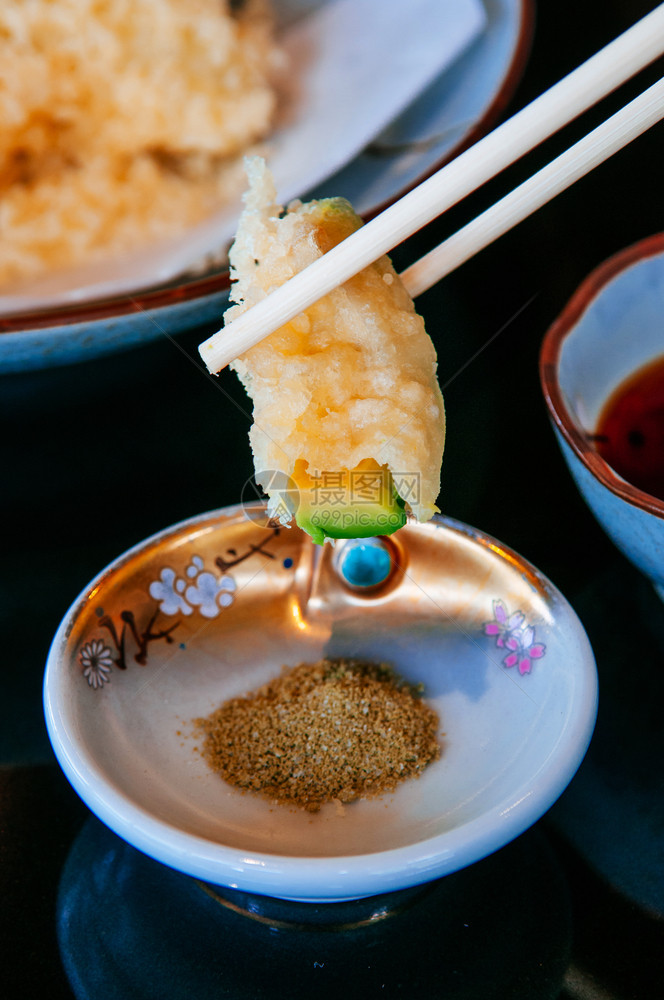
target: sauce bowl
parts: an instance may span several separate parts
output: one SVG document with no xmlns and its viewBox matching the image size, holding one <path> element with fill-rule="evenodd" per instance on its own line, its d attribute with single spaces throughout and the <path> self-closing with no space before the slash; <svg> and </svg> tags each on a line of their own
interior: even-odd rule
<svg viewBox="0 0 664 1000">
<path fill-rule="evenodd" d="M 633 245 L 604 262 L 584 281 L 544 338 L 540 358 L 541 385 L 553 428 L 565 460 L 580 491 L 594 516 L 621 552 L 650 579 L 659 595 L 664 599 L 664 500 L 647 493 L 623 479 L 599 454 L 594 439 L 599 416 L 612 393 L 632 374 L 664 354 L 664 330 L 661 322 L 664 309 L 664 233 Z"/>
</svg>

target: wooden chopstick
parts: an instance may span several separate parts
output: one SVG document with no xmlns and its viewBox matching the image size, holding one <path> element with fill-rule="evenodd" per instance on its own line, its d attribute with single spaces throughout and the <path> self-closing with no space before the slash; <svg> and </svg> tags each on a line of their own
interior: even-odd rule
<svg viewBox="0 0 664 1000">
<path fill-rule="evenodd" d="M 209 371 L 216 372 L 313 304 L 317 300 L 392 249 L 571 121 L 664 53 L 664 6 L 663 2 L 653 11 L 528 105 L 402 198 L 199 346 L 199 351 Z M 605 158 L 615 150 L 605 147 Z M 417 280 L 422 281 L 423 264 Z"/>
<path fill-rule="evenodd" d="M 652 86 L 578 142 L 434 249 L 404 270 L 400 276 L 411 296 L 415 298 L 545 204 L 642 133 L 664 118 L 664 78 Z"/>
</svg>

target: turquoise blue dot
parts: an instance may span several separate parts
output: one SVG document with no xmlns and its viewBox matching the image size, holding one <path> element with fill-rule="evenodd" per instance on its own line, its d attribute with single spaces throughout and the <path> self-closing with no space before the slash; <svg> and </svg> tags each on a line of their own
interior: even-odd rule
<svg viewBox="0 0 664 1000">
<path fill-rule="evenodd" d="M 392 561 L 390 552 L 387 547 L 377 540 L 365 540 L 361 542 L 349 545 L 344 553 L 340 569 L 342 576 L 351 587 L 370 587 L 378 585 L 387 579 L 392 569 Z"/>
</svg>

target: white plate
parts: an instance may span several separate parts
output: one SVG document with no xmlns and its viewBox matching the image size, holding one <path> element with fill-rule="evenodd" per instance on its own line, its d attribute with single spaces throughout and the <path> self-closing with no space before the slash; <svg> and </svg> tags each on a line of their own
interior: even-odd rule
<svg viewBox="0 0 664 1000">
<path fill-rule="evenodd" d="M 408 525 L 394 536 L 396 573 L 384 586 L 360 596 L 337 576 L 332 546 L 317 547 L 298 528 L 274 532 L 236 507 L 201 516 L 161 533 L 122 556 L 85 589 L 63 621 L 51 648 L 45 678 L 45 711 L 50 738 L 65 774 L 92 810 L 116 833 L 158 861 L 209 882 L 286 898 L 333 900 L 377 894 L 422 883 L 472 864 L 522 833 L 550 807 L 572 778 L 588 746 L 596 715 L 597 684 L 593 655 L 580 622 L 561 594 L 527 562 L 490 537 L 443 517 L 424 525 Z M 323 655 L 389 660 L 403 677 L 424 684 L 425 696 L 440 716 L 441 757 L 418 778 L 381 797 L 353 802 L 341 812 L 331 803 L 313 815 L 228 786 L 197 753 L 192 720 L 209 714 L 228 698 L 247 693 L 279 673 L 281 666 L 316 660 Z"/>
<path fill-rule="evenodd" d="M 338 160 L 329 162 L 327 170 L 319 163 L 307 182 L 315 186 L 303 191 L 292 176 L 281 196 L 345 195 L 363 215 L 369 215 L 401 194 L 486 129 L 510 95 L 524 65 L 530 36 L 531 10 L 530 0 L 482 0 L 486 19 L 484 29 L 455 63 L 440 75 L 357 156 L 357 136 L 346 149 L 346 157 L 353 156 L 352 162 L 322 182 L 319 177 L 337 166 Z M 0 319 L 0 372 L 27 370 L 83 361 L 205 324 L 219 322 L 225 304 L 228 282 L 227 273 L 223 270 L 213 274 L 108 299 L 37 310 L 32 309 Z M 416 92 L 426 76 L 411 85 L 411 93 Z"/>
<path fill-rule="evenodd" d="M 385 0 L 328 0 L 290 21 L 277 32 L 289 70 L 289 89 L 280 102 L 280 121 L 265 142 L 264 156 L 268 159 L 280 196 L 285 203 L 318 183 L 347 163 L 422 93 L 434 79 L 444 73 L 480 35 L 486 23 L 480 0 L 410 0 L 408 18 L 385 16 Z M 0 314 L 94 300 L 104 297 L 131 294 L 197 272 L 212 259 L 221 262 L 236 230 L 241 204 L 239 191 L 202 223 L 187 228 L 181 235 L 90 263 L 57 271 L 0 295 Z M 277 16 L 290 5 L 276 3 Z"/>
</svg>

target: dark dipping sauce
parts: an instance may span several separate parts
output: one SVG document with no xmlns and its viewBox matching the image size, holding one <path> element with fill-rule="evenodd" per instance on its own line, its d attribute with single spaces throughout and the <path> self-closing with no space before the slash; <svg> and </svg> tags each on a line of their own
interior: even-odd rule
<svg viewBox="0 0 664 1000">
<path fill-rule="evenodd" d="M 600 415 L 595 436 L 596 447 L 602 458 L 624 479 L 639 489 L 664 501 L 664 355 L 634 372 L 610 396 Z"/>
</svg>

